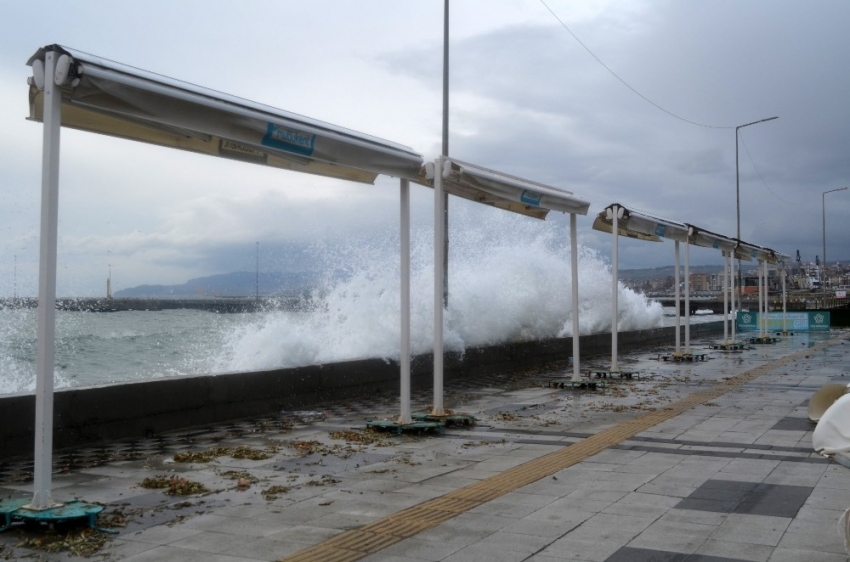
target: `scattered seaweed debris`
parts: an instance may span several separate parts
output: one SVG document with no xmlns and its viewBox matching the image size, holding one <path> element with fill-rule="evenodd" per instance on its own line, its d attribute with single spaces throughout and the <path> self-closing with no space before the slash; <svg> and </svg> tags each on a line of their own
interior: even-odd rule
<svg viewBox="0 0 850 562">
<path fill-rule="evenodd" d="M 174 495 L 183 496 L 210 492 L 202 483 L 194 482 L 182 477 L 176 476 L 167 477 L 162 475 L 151 478 L 147 478 L 140 484 L 143 488 L 156 489 L 164 489 L 165 495 Z"/>
<path fill-rule="evenodd" d="M 50 553 L 66 552 L 75 556 L 88 558 L 98 553 L 106 544 L 108 537 L 107 533 L 94 528 L 75 529 L 65 532 L 60 532 L 52 530 L 43 535 L 26 538 L 16 546 Z"/>
<path fill-rule="evenodd" d="M 273 485 L 266 489 L 261 492 L 264 499 L 268 501 L 272 501 L 277 500 L 279 495 L 282 495 L 287 493 L 291 490 L 291 486 L 279 485 Z"/>
<path fill-rule="evenodd" d="M 355 443 L 363 445 L 374 445 L 380 447 L 392 446 L 391 442 L 381 438 L 377 432 L 370 429 L 363 431 L 344 430 L 338 431 L 330 431 L 329 438 L 336 440 L 344 440 L 348 443 Z"/>
<path fill-rule="evenodd" d="M 306 486 L 322 486 L 334 484 L 341 482 L 328 474 L 324 474 L 320 480 L 310 480 L 305 483 Z"/>
<path fill-rule="evenodd" d="M 235 459 L 264 460 L 269 458 L 278 451 L 276 447 L 269 447 L 264 450 L 260 450 L 245 446 L 235 447 L 236 448 L 220 447 L 213 448 L 202 451 L 175 453 L 173 456 L 173 461 L 181 463 L 208 463 L 222 456 L 229 456 Z"/>
</svg>

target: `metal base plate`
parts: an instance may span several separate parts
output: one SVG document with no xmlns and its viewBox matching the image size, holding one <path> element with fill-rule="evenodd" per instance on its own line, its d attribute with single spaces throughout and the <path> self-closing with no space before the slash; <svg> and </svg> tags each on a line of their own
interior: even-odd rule
<svg viewBox="0 0 850 562">
<path fill-rule="evenodd" d="M 387 431 L 392 431 L 398 434 L 406 432 L 421 432 L 425 431 L 436 430 L 439 435 L 443 433 L 444 426 L 442 423 L 429 421 L 416 421 L 407 424 L 403 424 L 393 420 L 367 420 L 367 428 L 370 428 Z"/>
<path fill-rule="evenodd" d="M 595 390 L 598 388 L 602 388 L 606 385 L 604 381 L 578 381 L 568 380 L 562 381 L 550 381 L 547 385 L 551 388 L 578 390 Z"/>
<path fill-rule="evenodd" d="M 29 500 L 15 499 L 17 500 L 0 500 L 0 531 L 7 529 L 14 523 L 23 523 L 30 522 L 51 524 L 60 523 L 76 520 L 87 520 L 88 526 L 94 528 L 97 514 L 103 510 L 105 506 L 75 500 L 71 500 L 51 508 L 40 510 L 34 510 L 23 507 L 28 504 Z"/>
<path fill-rule="evenodd" d="M 694 362 L 707 361 L 708 358 L 707 354 L 699 354 L 687 353 L 677 354 L 673 353 L 675 354 L 661 355 L 659 356 L 659 360 L 665 361 L 680 362 Z"/>
<path fill-rule="evenodd" d="M 752 349 L 749 345 L 742 343 L 736 342 L 732 343 L 709 344 L 709 349 L 724 351 L 740 351 Z"/>
<path fill-rule="evenodd" d="M 779 342 L 779 338 L 767 336 L 761 336 L 748 339 L 751 344 L 773 344 Z"/>
<path fill-rule="evenodd" d="M 626 378 L 626 379 L 639 378 L 640 374 L 639 372 L 613 371 L 593 371 L 589 372 L 597 378 L 612 378 L 617 377 L 621 379 Z"/>
<path fill-rule="evenodd" d="M 419 422 L 425 421 L 441 423 L 446 426 L 462 426 L 475 425 L 476 419 L 472 414 L 448 412 L 443 415 L 437 415 L 425 412 L 414 412 L 411 416 L 414 421 Z"/>
</svg>

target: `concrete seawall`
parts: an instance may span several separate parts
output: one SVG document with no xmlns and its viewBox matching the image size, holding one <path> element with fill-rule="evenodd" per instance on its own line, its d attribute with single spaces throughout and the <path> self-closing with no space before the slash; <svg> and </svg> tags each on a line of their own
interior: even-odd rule
<svg viewBox="0 0 850 562">
<path fill-rule="evenodd" d="M 54 447 L 58 449 L 114 439 L 140 437 L 170 430 L 275 413 L 283 409 L 300 409 L 318 405 L 324 400 L 376 393 L 399 394 L 399 370 L 397 362 L 378 359 L 366 359 L 329 364 L 255 372 L 177 377 L 101 386 L 56 390 L 54 401 Z M 567 359 L 572 353 L 572 338 L 504 344 L 468 349 L 464 354 L 446 353 L 444 371 L 447 380 L 479 374 L 532 367 Z M 0 397 L 0 450 L 4 456 L 27 454 L 33 450 L 35 403 L 33 394 L 16 394 Z M 676 329 L 670 327 L 619 333 L 619 351 L 624 352 L 652 346 L 673 344 Z M 582 359 L 610 354 L 611 334 L 598 334 L 580 337 Z M 428 354 L 414 357 L 412 363 L 412 383 L 414 387 L 431 387 L 433 357 Z M 722 332 L 722 321 L 690 326 L 692 336 L 697 337 Z"/>
</svg>

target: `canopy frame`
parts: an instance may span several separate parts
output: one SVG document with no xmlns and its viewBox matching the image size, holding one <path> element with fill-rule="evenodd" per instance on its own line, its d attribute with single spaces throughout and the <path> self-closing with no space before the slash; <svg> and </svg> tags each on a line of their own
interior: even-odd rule
<svg viewBox="0 0 850 562">
<path fill-rule="evenodd" d="M 41 217 L 36 375 L 36 397 L 33 498 L 26 510 L 45 511 L 59 506 L 52 496 L 53 401 L 55 360 L 55 311 L 57 262 L 60 128 L 64 126 L 160 145 L 319 175 L 369 183 L 382 173 L 400 178 L 401 222 L 401 369 L 402 388 L 409 390 L 410 367 L 409 298 L 409 179 L 418 177 L 423 157 L 404 146 L 129 67 L 57 45 L 40 48 L 28 61 L 34 72 L 29 81 L 30 119 L 43 122 Z M 158 115 L 151 111 L 165 100 L 176 100 L 176 106 Z"/>
</svg>

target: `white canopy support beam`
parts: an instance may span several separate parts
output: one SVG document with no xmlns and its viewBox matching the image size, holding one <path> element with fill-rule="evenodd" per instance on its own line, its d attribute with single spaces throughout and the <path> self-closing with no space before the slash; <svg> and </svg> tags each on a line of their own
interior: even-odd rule
<svg viewBox="0 0 850 562">
<path fill-rule="evenodd" d="M 572 382 L 580 382 L 580 345 L 579 322 L 579 302 L 578 279 L 577 218 L 575 213 L 570 213 L 570 237 L 571 271 L 572 323 L 572 343 L 573 369 Z"/>
<path fill-rule="evenodd" d="M 619 227 L 618 222 L 622 215 L 622 208 L 616 205 L 611 206 L 612 236 L 612 322 L 611 331 L 612 335 L 611 344 L 612 349 L 611 354 L 611 373 L 619 373 L 618 356 L 618 275 L 619 268 L 618 253 L 618 239 Z"/>
<path fill-rule="evenodd" d="M 444 192 L 469 200 L 539 219 L 545 219 L 550 211 L 558 211 L 571 214 L 587 214 L 590 204 L 574 196 L 571 192 L 507 174 L 444 156 L 440 156 L 435 161 L 424 166 L 418 178 L 419 183 L 434 189 L 434 257 L 435 261 L 434 282 L 434 377 L 433 390 L 434 394 L 432 415 L 441 416 L 446 414 L 444 406 L 444 319 L 443 300 L 444 280 L 443 261 L 445 249 L 444 231 L 442 227 Z"/>
<path fill-rule="evenodd" d="M 685 349 L 684 353 L 689 356 L 691 355 L 690 342 L 690 295 L 689 252 L 690 244 L 686 239 L 684 249 L 684 253 L 685 263 L 684 267 L 685 301 Z"/>
<path fill-rule="evenodd" d="M 34 470 L 34 494 L 29 509 L 44 510 L 55 506 L 51 490 L 54 374 L 55 366 L 55 315 L 58 225 L 60 127 L 65 126 L 91 132 L 255 164 L 368 183 L 381 174 L 418 181 L 423 158 L 409 148 L 354 131 L 103 59 L 58 45 L 39 48 L 28 62 L 34 72 L 29 81 L 29 120 L 43 122 L 42 177 L 42 203 L 40 247 Z M 402 349 L 402 364 L 409 381 L 409 342 L 407 350 Z M 409 339 L 409 292 L 408 288 L 407 333 L 402 325 L 402 340 Z M 404 194 L 406 181 L 402 188 L 402 208 L 410 202 Z"/>
<path fill-rule="evenodd" d="M 52 462 L 55 353 L 55 315 L 57 260 L 60 144 L 61 106 L 61 84 L 56 83 L 55 74 L 59 53 L 48 52 L 43 63 L 44 112 L 42 170 L 39 282 L 36 377 L 36 404 L 33 499 L 27 507 L 34 510 L 44 510 L 57 506 L 52 496 Z"/>
<path fill-rule="evenodd" d="M 680 348 L 681 344 L 681 323 L 680 319 L 681 315 L 680 304 L 680 255 L 679 240 L 674 241 L 674 276 L 675 314 L 675 345 L 674 356 L 678 357 L 682 354 Z"/>
<path fill-rule="evenodd" d="M 412 423 L 411 410 L 411 396 L 410 315 L 411 311 L 410 288 L 410 193 L 409 180 L 401 178 L 400 183 L 400 341 L 400 413 L 398 424 L 407 424 Z"/>
<path fill-rule="evenodd" d="M 445 158 L 441 156 L 436 159 L 436 169 L 433 182 L 434 194 L 434 323 L 433 366 L 434 370 L 432 415 L 439 416 L 445 415 L 443 402 L 444 398 L 443 386 L 444 368 L 444 313 L 443 302 L 444 280 L 444 257 L 445 247 L 444 242 L 445 232 L 443 228 L 444 200 L 444 180 L 442 171 L 445 163 Z"/>
<path fill-rule="evenodd" d="M 725 251 L 722 252 L 724 265 L 723 268 L 723 330 L 724 328 L 723 345 L 729 345 L 729 293 L 730 289 L 729 284 L 729 252 Z"/>
</svg>

